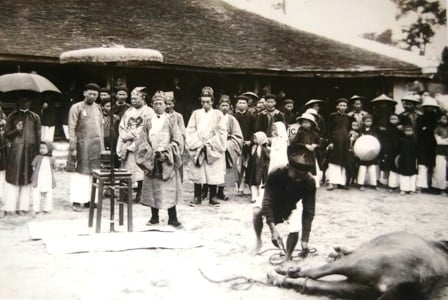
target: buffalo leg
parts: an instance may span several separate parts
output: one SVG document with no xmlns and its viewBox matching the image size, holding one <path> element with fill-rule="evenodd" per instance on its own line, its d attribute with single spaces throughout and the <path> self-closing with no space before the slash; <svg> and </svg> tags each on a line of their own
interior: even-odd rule
<svg viewBox="0 0 448 300">
<path fill-rule="evenodd" d="M 336 275 L 336 274 L 348 276 L 350 272 L 349 273 L 349 268 L 347 266 L 347 261 L 345 260 L 337 260 L 337 261 L 329 263 L 319 267 L 305 270 L 298 272 L 297 276 L 300 277 L 305 277 L 315 279 L 317 279 L 324 276 L 331 275 Z"/>
<path fill-rule="evenodd" d="M 337 297 L 353 299 L 376 299 L 379 295 L 379 293 L 365 285 L 348 281 L 349 280 L 337 281 L 323 281 L 306 278 L 290 278 L 286 276 L 283 276 L 277 273 L 272 272 L 268 274 L 268 282 L 276 286 L 293 289 L 305 294 L 323 295 Z"/>
</svg>

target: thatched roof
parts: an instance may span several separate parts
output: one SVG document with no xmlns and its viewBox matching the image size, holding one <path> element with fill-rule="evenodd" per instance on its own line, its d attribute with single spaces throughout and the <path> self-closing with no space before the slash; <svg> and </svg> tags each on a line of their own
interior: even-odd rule
<svg viewBox="0 0 448 300">
<path fill-rule="evenodd" d="M 108 42 L 110 36 L 114 37 L 114 41 L 127 47 L 158 49 L 164 56 L 164 67 L 175 68 L 209 69 L 235 72 L 267 74 L 282 73 L 299 76 L 367 76 L 371 75 L 400 76 L 414 76 L 422 74 L 418 66 L 324 38 L 316 35 L 294 29 L 245 11 L 239 10 L 219 0 L 98 0 L 94 1 L 80 0 L 33 0 L 1 0 L 0 5 L 0 59 L 14 59 L 18 57 L 31 61 L 47 60 L 56 62 L 61 52 L 82 48 L 97 47 Z"/>
</svg>

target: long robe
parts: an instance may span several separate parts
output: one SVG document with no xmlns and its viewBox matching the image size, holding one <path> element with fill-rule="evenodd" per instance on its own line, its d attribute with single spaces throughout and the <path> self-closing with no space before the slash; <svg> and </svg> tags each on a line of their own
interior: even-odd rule
<svg viewBox="0 0 448 300">
<path fill-rule="evenodd" d="M 190 156 L 188 163 L 192 182 L 197 183 L 215 185 L 224 183 L 225 171 L 225 156 L 227 136 L 227 127 L 221 111 L 212 109 L 207 112 L 203 109 L 198 109 L 193 112 L 189 120 L 186 130 L 186 148 Z"/>
<path fill-rule="evenodd" d="M 142 170 L 137 166 L 134 153 L 136 144 L 135 143 L 144 124 L 149 119 L 154 115 L 154 110 L 146 105 L 144 105 L 139 108 L 131 107 L 125 112 L 120 121 L 119 128 L 119 136 L 117 144 L 117 154 L 122 161 L 122 167 L 126 169 L 132 173 L 132 182 L 143 180 L 144 175 Z"/>
<path fill-rule="evenodd" d="M 29 111 L 24 112 L 19 110 L 11 113 L 6 120 L 5 131 L 5 136 L 11 145 L 8 151 L 8 161 L 6 165 L 6 171 L 5 178 L 8 183 L 18 186 L 24 186 L 30 184 L 33 170 L 32 169 L 32 162 L 35 156 L 38 154 L 41 134 L 41 126 L 39 117 L 36 113 Z M 23 122 L 23 129 L 21 132 L 16 129 L 16 124 L 21 121 Z"/>
<path fill-rule="evenodd" d="M 227 167 L 229 168 L 235 166 L 241 162 L 239 162 L 242 151 L 243 141 L 243 135 L 239 124 L 236 118 L 232 115 L 226 114 L 224 118 L 227 124 L 227 134 L 226 153 Z"/>
<path fill-rule="evenodd" d="M 70 149 L 76 149 L 77 153 L 76 161 L 77 159 L 76 172 L 81 174 L 90 175 L 92 169 L 100 168 L 100 155 L 104 148 L 103 115 L 100 106 L 95 103 L 88 105 L 83 101 L 74 104 L 70 109 L 69 114 L 69 133 Z"/>
<path fill-rule="evenodd" d="M 417 159 L 419 165 L 424 165 L 428 167 L 433 167 L 435 164 L 435 160 L 436 152 L 435 154 L 436 141 L 434 135 L 434 131 L 437 126 L 438 113 L 426 112 L 422 115 L 418 116 L 416 123 L 417 150 Z"/>
<path fill-rule="evenodd" d="M 182 163 L 181 155 L 184 148 L 184 143 L 181 131 L 173 119 L 164 114 L 159 121 L 156 115 L 147 120 L 141 130 L 136 143 L 135 155 L 138 166 L 143 169 L 145 173 L 142 191 L 142 204 L 159 209 L 167 209 L 172 207 L 182 200 L 182 187 L 180 178 L 179 169 Z M 162 161 L 158 160 L 157 153 L 162 153 L 166 159 Z"/>
<path fill-rule="evenodd" d="M 351 125 L 352 118 L 345 114 L 337 112 L 330 114 L 328 125 L 329 137 L 329 143 L 333 143 L 333 149 L 329 153 L 329 162 L 340 166 L 345 167 L 347 162 L 347 158 L 349 150 L 349 132 Z"/>
</svg>

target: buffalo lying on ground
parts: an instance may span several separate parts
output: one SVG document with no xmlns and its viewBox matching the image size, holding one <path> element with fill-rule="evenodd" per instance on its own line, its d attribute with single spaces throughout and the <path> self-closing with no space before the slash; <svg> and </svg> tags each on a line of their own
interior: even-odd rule
<svg viewBox="0 0 448 300">
<path fill-rule="evenodd" d="M 296 289 L 303 294 L 313 294 L 348 299 L 430 299 L 436 296 L 440 290 L 445 284 L 448 277 L 448 241 L 428 241 L 416 235 L 400 232 L 383 235 L 369 241 L 353 251 L 344 251 L 339 248 L 335 248 L 340 258 L 320 267 L 303 270 L 298 267 L 281 267 L 268 274 L 268 281 L 274 285 Z M 345 275 L 345 280 L 324 280 L 320 279 L 326 275 Z"/>
</svg>

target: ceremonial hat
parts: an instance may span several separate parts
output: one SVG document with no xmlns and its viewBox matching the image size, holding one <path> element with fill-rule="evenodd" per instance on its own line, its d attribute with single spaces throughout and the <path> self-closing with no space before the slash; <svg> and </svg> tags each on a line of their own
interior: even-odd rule
<svg viewBox="0 0 448 300">
<path fill-rule="evenodd" d="M 212 88 L 208 86 L 206 86 L 202 88 L 201 95 L 203 97 L 212 97 L 213 99 L 214 92 Z"/>
<path fill-rule="evenodd" d="M 388 102 L 392 102 L 390 103 L 396 104 L 396 101 L 393 99 L 384 94 L 381 94 L 381 95 L 377 97 L 370 101 L 373 102 L 371 103 L 383 101 Z"/>
<path fill-rule="evenodd" d="M 152 102 L 159 101 L 165 101 L 165 95 L 163 91 L 156 91 L 152 98 Z"/>
<path fill-rule="evenodd" d="M 131 91 L 131 95 L 137 95 L 143 93 L 147 94 L 146 93 L 147 91 L 146 87 L 142 86 L 140 87 L 136 87 Z"/>
<path fill-rule="evenodd" d="M 225 95 L 221 95 L 220 97 L 219 104 L 226 103 L 228 103 L 230 105 L 231 103 L 230 98 L 229 96 L 224 94 Z"/>
<path fill-rule="evenodd" d="M 100 91 L 100 88 L 98 84 L 94 83 L 89 83 L 84 86 L 84 91 L 89 90 L 94 90 L 98 92 Z"/>
<path fill-rule="evenodd" d="M 322 103 L 325 101 L 318 99 L 312 99 L 308 101 L 307 101 L 304 106 L 306 107 L 316 103 Z"/>
<path fill-rule="evenodd" d="M 164 92 L 165 98 L 165 100 L 169 100 L 173 101 L 175 100 L 174 96 L 174 92 L 172 91 L 166 91 Z"/>
</svg>

